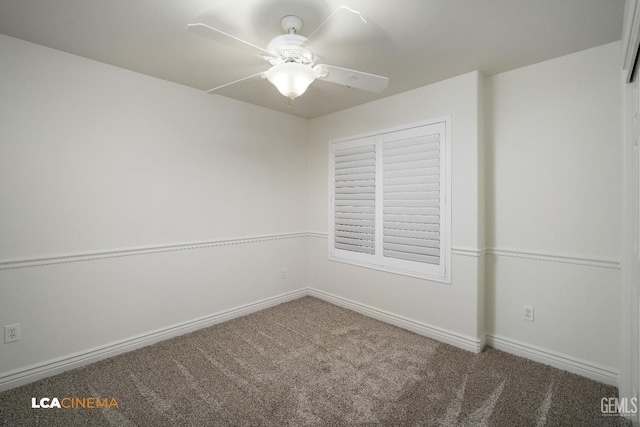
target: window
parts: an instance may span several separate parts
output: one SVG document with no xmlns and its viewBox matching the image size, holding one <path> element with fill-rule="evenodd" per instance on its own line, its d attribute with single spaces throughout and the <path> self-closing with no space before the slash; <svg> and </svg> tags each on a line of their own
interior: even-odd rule
<svg viewBox="0 0 640 427">
<path fill-rule="evenodd" d="M 330 146 L 330 228 L 329 233 L 330 259 L 426 279 L 446 282 L 450 281 L 450 159 L 449 139 L 450 119 L 437 120 L 374 133 L 331 141 Z"/>
</svg>

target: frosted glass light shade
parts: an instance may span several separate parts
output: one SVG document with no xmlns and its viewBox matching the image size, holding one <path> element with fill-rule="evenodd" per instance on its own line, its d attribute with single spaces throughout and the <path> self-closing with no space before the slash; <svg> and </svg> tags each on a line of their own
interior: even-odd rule
<svg viewBox="0 0 640 427">
<path fill-rule="evenodd" d="M 266 73 L 268 79 L 278 90 L 281 94 L 291 99 L 293 99 L 303 94 L 311 83 L 315 80 L 316 76 L 315 71 L 310 66 L 292 62 L 273 65 Z"/>
</svg>

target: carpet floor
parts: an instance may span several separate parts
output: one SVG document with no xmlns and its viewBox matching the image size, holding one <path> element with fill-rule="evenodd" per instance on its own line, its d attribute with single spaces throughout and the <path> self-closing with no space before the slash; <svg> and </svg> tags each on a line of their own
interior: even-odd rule
<svg viewBox="0 0 640 427">
<path fill-rule="evenodd" d="M 616 388 L 493 349 L 474 354 L 389 325 L 311 297 L 293 301 L 7 391 L 0 394 L 0 420 L 4 426 L 54 425 L 67 426 L 302 426 L 306 425 L 329 426 L 374 425 L 392 426 L 611 426 L 630 425 L 622 417 L 601 415 L 601 398 L 618 396 Z M 33 398 L 94 397 L 110 405 L 93 408 L 47 409 L 31 407 Z"/>
</svg>

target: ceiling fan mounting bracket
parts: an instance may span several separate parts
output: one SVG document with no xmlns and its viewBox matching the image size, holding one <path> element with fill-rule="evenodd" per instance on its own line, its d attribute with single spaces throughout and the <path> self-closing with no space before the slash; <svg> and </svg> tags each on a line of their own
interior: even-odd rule
<svg viewBox="0 0 640 427">
<path fill-rule="evenodd" d="M 281 23 L 282 27 L 284 31 L 290 34 L 294 34 L 299 31 L 302 27 L 302 19 L 294 15 L 287 15 L 282 18 Z"/>
</svg>

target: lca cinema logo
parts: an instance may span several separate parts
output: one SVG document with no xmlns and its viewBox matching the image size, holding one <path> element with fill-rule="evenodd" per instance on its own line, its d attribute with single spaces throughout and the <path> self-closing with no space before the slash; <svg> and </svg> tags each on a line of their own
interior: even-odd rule
<svg viewBox="0 0 640 427">
<path fill-rule="evenodd" d="M 43 397 L 41 398 L 31 397 L 31 408 L 38 409 L 84 409 L 107 408 L 119 408 L 117 399 L 113 397 L 109 398 L 83 397 L 65 397 L 61 398 L 53 397 Z"/>
<path fill-rule="evenodd" d="M 633 415 L 638 413 L 638 398 L 635 397 L 631 398 L 620 398 L 614 397 L 608 398 L 606 397 L 601 399 L 601 411 L 603 415 L 611 416 L 628 415 Z"/>
</svg>

